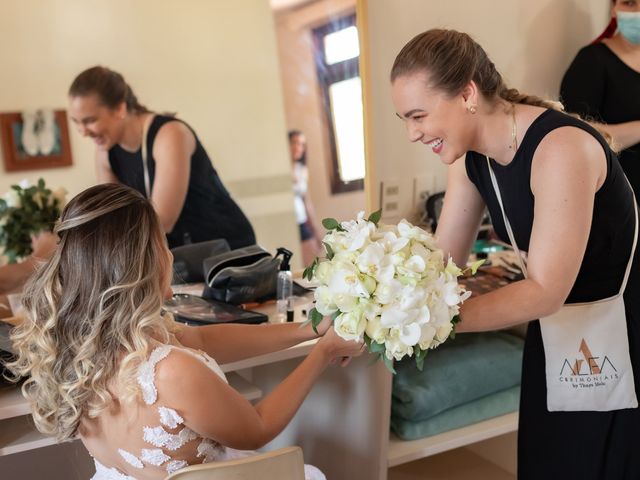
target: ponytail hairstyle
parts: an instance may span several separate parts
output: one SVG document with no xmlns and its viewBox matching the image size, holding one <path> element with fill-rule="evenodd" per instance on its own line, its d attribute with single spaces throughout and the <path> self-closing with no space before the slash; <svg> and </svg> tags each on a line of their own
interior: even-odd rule
<svg viewBox="0 0 640 480">
<path fill-rule="evenodd" d="M 161 316 L 164 286 L 171 264 L 157 216 L 151 204 L 137 191 L 119 184 L 102 184 L 87 189 L 72 199 L 64 210 L 55 230 L 59 237 L 59 243 L 53 255 L 28 282 L 23 295 L 24 318 L 22 323 L 12 331 L 11 339 L 17 352 L 17 360 L 7 365 L 16 381 L 21 377 L 27 377 L 22 387 L 23 394 L 30 401 L 36 427 L 43 433 L 65 440 L 74 436 L 83 417 L 95 418 L 113 403 L 109 387 L 117 386 L 119 402 L 133 401 L 139 393 L 137 382 L 138 369 L 156 342 L 168 342 L 173 329 L 169 317 Z"/>
<path fill-rule="evenodd" d="M 115 109 L 123 102 L 126 104 L 127 112 L 137 114 L 150 113 L 150 110 L 139 102 L 136 96 L 121 74 L 103 66 L 94 66 L 80 73 L 74 80 L 69 89 L 68 96 L 77 97 L 81 97 L 93 94 L 97 95 L 101 103 L 111 109 Z"/>
<path fill-rule="evenodd" d="M 404 46 L 396 58 L 391 71 L 391 82 L 401 76 L 425 70 L 429 72 L 430 86 L 453 96 L 458 94 L 473 80 L 484 97 L 490 100 L 501 99 L 511 103 L 533 105 L 563 111 L 562 105 L 539 97 L 522 93 L 515 89 L 507 87 L 498 71 L 481 46 L 467 34 L 453 30 L 441 29 L 431 29 L 416 36 Z"/>
<path fill-rule="evenodd" d="M 610 21 L 603 32 L 591 43 L 596 44 L 601 42 L 602 40 L 613 37 L 617 29 L 617 20 L 615 17 L 611 17 Z M 617 0 L 611 0 L 611 7 L 615 6 Z"/>
<path fill-rule="evenodd" d="M 452 96 L 459 94 L 473 80 L 482 95 L 489 101 L 503 100 L 512 104 L 530 105 L 564 112 L 564 106 L 559 102 L 548 100 L 537 96 L 519 92 L 517 89 L 508 87 L 483 48 L 466 33 L 445 29 L 431 29 L 416 36 L 405 45 L 397 56 L 392 67 L 390 77 L 392 82 L 398 77 L 428 70 L 430 86 Z M 610 145 L 612 136 L 594 126 Z"/>
</svg>

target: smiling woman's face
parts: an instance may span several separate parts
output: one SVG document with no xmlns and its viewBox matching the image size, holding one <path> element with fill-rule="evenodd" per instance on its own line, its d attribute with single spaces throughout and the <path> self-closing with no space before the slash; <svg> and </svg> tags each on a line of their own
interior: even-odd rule
<svg viewBox="0 0 640 480">
<path fill-rule="evenodd" d="M 98 149 L 106 151 L 119 142 L 124 128 L 123 119 L 126 113 L 126 106 L 123 102 L 117 109 L 112 109 L 102 104 L 96 94 L 91 94 L 80 96 L 69 96 L 69 110 L 71 119 L 81 135 L 92 139 L 96 145 Z"/>
<path fill-rule="evenodd" d="M 429 87 L 426 73 L 419 72 L 399 76 L 392 82 L 392 98 L 397 115 L 405 122 L 410 142 L 421 142 L 431 148 L 440 158 L 443 163 L 451 164 L 457 159 L 463 156 L 470 148 L 470 140 L 473 136 L 471 116 L 467 108 L 468 101 L 462 93 L 452 97 L 442 91 Z"/>
</svg>

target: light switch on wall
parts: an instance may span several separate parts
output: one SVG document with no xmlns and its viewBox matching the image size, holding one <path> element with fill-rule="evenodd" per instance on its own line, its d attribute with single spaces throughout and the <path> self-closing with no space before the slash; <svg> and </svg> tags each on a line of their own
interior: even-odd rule
<svg viewBox="0 0 640 480">
<path fill-rule="evenodd" d="M 398 215 L 400 210 L 401 190 L 400 183 L 398 180 L 388 179 L 380 183 L 381 194 L 380 196 L 381 200 L 382 215 L 385 217 L 392 217 Z"/>
</svg>

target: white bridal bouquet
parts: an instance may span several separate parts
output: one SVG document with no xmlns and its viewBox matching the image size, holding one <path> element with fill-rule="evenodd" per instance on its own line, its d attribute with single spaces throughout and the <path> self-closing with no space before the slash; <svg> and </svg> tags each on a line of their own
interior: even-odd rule
<svg viewBox="0 0 640 480">
<path fill-rule="evenodd" d="M 326 252 L 326 258 L 318 258 L 304 271 L 304 277 L 318 284 L 315 294 L 315 306 L 310 312 L 309 317 L 314 329 L 325 316 L 331 316 L 335 330 L 343 339 L 364 341 L 371 352 L 381 357 L 387 367 L 394 373 L 392 361 L 414 355 L 418 369 L 422 369 L 426 353 L 455 335 L 454 329 L 461 303 L 472 294 L 456 281 L 464 272 L 438 248 L 432 235 L 404 220 L 396 225 L 378 225 L 382 211 L 377 211 L 365 219 L 362 211 L 355 221 L 340 222 L 330 218 L 322 221 L 328 231 L 323 240 Z M 474 274 L 482 261 L 469 267 Z"/>
</svg>

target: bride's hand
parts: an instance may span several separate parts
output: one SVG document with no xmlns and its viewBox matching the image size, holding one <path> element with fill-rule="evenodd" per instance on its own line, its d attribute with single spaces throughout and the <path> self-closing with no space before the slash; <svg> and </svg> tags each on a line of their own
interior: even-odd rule
<svg viewBox="0 0 640 480">
<path fill-rule="evenodd" d="M 322 348 L 328 360 L 332 363 L 339 362 L 342 366 L 346 366 L 352 357 L 360 356 L 365 351 L 366 347 L 364 343 L 351 340 L 344 340 L 337 334 L 333 328 L 329 328 L 318 343 L 318 347 Z"/>
</svg>

